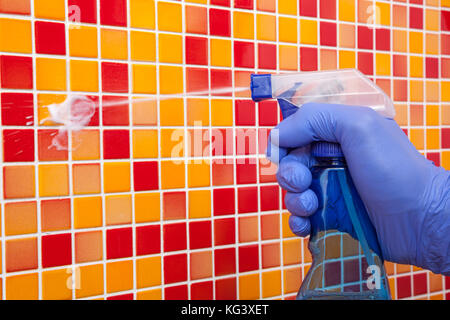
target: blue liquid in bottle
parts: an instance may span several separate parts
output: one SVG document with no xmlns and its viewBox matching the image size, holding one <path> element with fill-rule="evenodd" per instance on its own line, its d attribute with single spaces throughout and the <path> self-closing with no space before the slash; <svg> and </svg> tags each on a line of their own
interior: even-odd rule
<svg viewBox="0 0 450 320">
<path fill-rule="evenodd" d="M 338 300 L 348 299 L 367 300 L 382 300 L 391 299 L 389 287 L 383 264 L 383 259 L 374 228 L 370 220 L 365 207 L 354 185 L 339 145 L 325 142 L 318 142 L 313 145 L 312 152 L 317 162 L 312 169 L 312 182 L 311 189 L 318 195 L 319 205 L 318 210 L 310 217 L 311 227 L 311 233 L 308 246 L 314 260 L 302 284 L 297 296 L 299 300 L 311 299 Z"/>
</svg>

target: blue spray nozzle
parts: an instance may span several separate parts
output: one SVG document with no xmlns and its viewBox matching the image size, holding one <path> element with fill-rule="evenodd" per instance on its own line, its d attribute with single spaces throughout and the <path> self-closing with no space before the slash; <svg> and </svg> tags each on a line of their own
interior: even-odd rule
<svg viewBox="0 0 450 320">
<path fill-rule="evenodd" d="M 271 74 L 251 74 L 251 87 L 252 99 L 256 102 L 258 102 L 267 99 L 271 99 L 272 97 L 272 93 Z"/>
</svg>

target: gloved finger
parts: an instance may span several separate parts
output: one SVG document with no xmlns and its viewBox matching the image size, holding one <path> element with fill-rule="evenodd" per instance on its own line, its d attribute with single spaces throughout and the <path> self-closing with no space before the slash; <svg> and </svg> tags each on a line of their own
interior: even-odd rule
<svg viewBox="0 0 450 320">
<path fill-rule="evenodd" d="M 266 157 L 273 163 L 278 165 L 284 157 L 288 154 L 288 150 L 287 148 L 283 148 L 278 146 L 278 142 L 274 143 L 272 143 L 272 137 L 273 136 L 269 135 L 268 144 L 266 151 Z M 275 136 L 273 137 L 277 140 L 279 139 Z"/>
<path fill-rule="evenodd" d="M 290 213 L 294 215 L 303 217 L 307 217 L 313 214 L 317 210 L 318 206 L 318 199 L 315 193 L 310 189 L 309 189 L 301 193 L 297 193 L 287 192 L 284 199 L 286 207 Z"/>
<path fill-rule="evenodd" d="M 292 232 L 296 235 L 301 237 L 305 237 L 309 235 L 311 231 L 311 225 L 309 219 L 292 215 L 289 218 L 289 226 Z"/>
<path fill-rule="evenodd" d="M 276 175 L 278 182 L 281 187 L 289 192 L 298 193 L 304 192 L 308 189 L 310 185 L 312 180 L 312 176 L 309 167 L 310 160 L 309 151 L 307 155 L 302 148 L 300 150 L 298 149 L 293 150 L 290 154 L 283 158 L 279 165 Z"/>
</svg>

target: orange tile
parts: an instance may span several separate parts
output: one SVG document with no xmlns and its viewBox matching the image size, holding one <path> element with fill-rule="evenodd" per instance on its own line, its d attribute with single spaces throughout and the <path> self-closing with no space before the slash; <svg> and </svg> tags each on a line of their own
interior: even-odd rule
<svg viewBox="0 0 450 320">
<path fill-rule="evenodd" d="M 106 268 L 106 274 L 107 292 L 110 293 L 131 290 L 133 287 L 133 280 L 134 276 L 133 271 L 133 261 L 129 260 L 124 261 L 120 261 L 107 263 Z"/>
<path fill-rule="evenodd" d="M 68 168 L 66 164 L 54 164 L 50 165 L 39 165 L 39 194 L 41 197 L 56 196 L 63 196 L 69 194 L 69 187 Z"/>
<path fill-rule="evenodd" d="M 37 233 L 37 207 L 36 202 L 21 202 L 5 203 L 5 235 L 13 235 L 33 233 Z"/>
<path fill-rule="evenodd" d="M 423 106 L 419 105 L 411 105 L 410 108 L 410 125 L 413 126 L 423 126 L 424 124 L 424 113 Z"/>
<path fill-rule="evenodd" d="M 262 245 L 262 267 L 265 268 L 277 267 L 280 266 L 280 245 L 277 241 L 277 243 L 273 243 L 265 244 Z"/>
<path fill-rule="evenodd" d="M 101 186 L 100 179 L 101 181 L 100 172 L 100 164 L 76 164 L 72 166 L 73 182 L 73 190 L 74 194 L 93 194 L 101 192 Z"/>
<path fill-rule="evenodd" d="M 201 251 L 199 252 L 192 252 L 190 255 L 190 279 L 193 280 L 201 279 L 211 277 L 212 273 L 212 251 Z"/>
<path fill-rule="evenodd" d="M 76 298 L 83 298 L 87 297 L 100 295 L 104 293 L 103 281 L 104 277 L 103 264 L 99 264 L 95 265 L 88 265 L 79 267 L 79 277 L 80 279 L 79 284 L 79 288 L 75 292 Z"/>
<path fill-rule="evenodd" d="M 292 268 L 283 270 L 284 276 L 284 292 L 285 294 L 290 293 L 297 292 L 300 287 L 302 280 L 302 269 L 299 267 L 294 267 L 296 268 Z"/>
<path fill-rule="evenodd" d="M 136 262 L 136 268 L 137 288 L 139 289 L 156 286 L 160 285 L 162 277 L 161 274 L 161 257 L 157 256 L 153 257 L 139 259 Z"/>
<path fill-rule="evenodd" d="M 128 224 L 132 222 L 132 200 L 131 195 L 117 195 L 113 196 L 107 196 L 105 199 L 105 209 L 106 225 L 111 225 Z"/>
<path fill-rule="evenodd" d="M 72 274 L 71 273 L 72 269 L 70 268 L 46 271 L 42 273 L 42 298 L 45 300 L 68 300 L 72 299 L 72 287 L 67 285 L 72 282 L 70 282 Z"/>
<path fill-rule="evenodd" d="M 35 170 L 34 166 L 5 166 L 3 170 L 4 176 L 4 194 L 5 198 L 9 199 L 14 198 L 31 198 L 35 196 Z"/>
<path fill-rule="evenodd" d="M 161 300 L 162 298 L 162 290 L 160 289 L 154 289 L 152 290 L 147 290 L 141 291 L 137 293 L 137 300 Z"/>
<path fill-rule="evenodd" d="M 30 14 L 30 0 L 0 0 L 0 12 L 5 13 L 21 14 L 28 15 Z"/>
<path fill-rule="evenodd" d="M 101 197 L 82 197 L 74 199 L 74 209 L 73 207 L 74 215 L 74 227 L 78 229 L 85 228 L 89 228 L 98 227 L 102 225 L 102 201 Z"/>
<path fill-rule="evenodd" d="M 239 242 L 245 242 L 258 241 L 258 235 L 259 231 L 258 224 L 258 218 L 259 217 L 256 216 L 252 217 L 240 217 L 239 220 Z"/>
<path fill-rule="evenodd" d="M 83 130 L 76 132 L 72 132 L 72 160 L 95 160 L 100 158 L 100 139 L 98 130 Z"/>
<path fill-rule="evenodd" d="M 6 241 L 6 248 L 5 253 L 6 261 L 5 265 L 6 269 L 6 272 L 11 272 L 35 269 L 38 267 L 37 244 L 37 238 L 24 238 L 22 239 L 18 239 L 10 240 Z"/>
<path fill-rule="evenodd" d="M 6 300 L 37 300 L 39 297 L 39 281 L 37 273 L 33 273 L 29 274 L 19 275 L 7 277 L 5 281 L 6 293 Z"/>
<path fill-rule="evenodd" d="M 102 231 L 94 231 L 90 232 L 81 232 L 75 234 L 75 261 L 78 263 L 88 262 L 102 260 L 103 256 L 103 240 Z"/>
<path fill-rule="evenodd" d="M 157 111 L 157 103 L 155 99 L 150 100 L 142 97 L 138 98 L 134 97 L 132 104 L 132 111 L 133 125 L 138 126 L 146 125 L 153 126 L 157 125 L 158 118 Z"/>
<path fill-rule="evenodd" d="M 273 270 L 275 271 L 270 271 L 262 273 L 262 297 L 265 298 L 277 296 L 281 295 L 281 285 L 282 281 L 281 276 L 281 270 Z"/>
<path fill-rule="evenodd" d="M 160 221 L 160 193 L 138 193 L 134 195 L 134 203 L 135 223 L 141 223 L 155 221 Z"/>
<path fill-rule="evenodd" d="M 191 190 L 188 192 L 189 202 L 189 218 L 205 218 L 211 216 L 211 194 L 210 190 Z"/>
<path fill-rule="evenodd" d="M 301 251 L 302 251 L 301 239 L 295 239 L 293 240 L 289 240 L 283 241 L 283 264 L 286 265 L 296 264 L 301 263 L 302 257 Z"/>
<path fill-rule="evenodd" d="M 435 274 L 431 272 L 429 272 L 430 290 L 432 292 L 441 291 L 443 288 L 443 276 L 439 274 Z"/>
<path fill-rule="evenodd" d="M 255 300 L 260 298 L 260 278 L 259 274 L 250 274 L 248 275 L 244 275 L 239 277 L 239 299 L 244 300 Z"/>
<path fill-rule="evenodd" d="M 47 200 L 41 201 L 41 229 L 43 232 L 65 230 L 70 229 L 71 225 L 71 208 L 70 199 L 57 199 L 53 200 Z"/>
</svg>

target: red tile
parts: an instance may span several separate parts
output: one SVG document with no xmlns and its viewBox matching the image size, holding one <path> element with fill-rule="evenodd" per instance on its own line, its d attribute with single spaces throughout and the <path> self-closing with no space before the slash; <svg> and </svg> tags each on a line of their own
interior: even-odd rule
<svg viewBox="0 0 450 320">
<path fill-rule="evenodd" d="M 111 96 L 103 96 L 102 99 L 102 118 L 103 125 L 108 126 L 129 126 L 129 106 L 127 97 Z"/>
<path fill-rule="evenodd" d="M 256 110 L 254 101 L 250 100 L 236 100 L 235 103 L 235 122 L 236 126 L 254 126 L 255 124 L 255 116 Z"/>
<path fill-rule="evenodd" d="M 436 153 L 438 152 L 434 153 L 427 153 L 427 159 L 433 162 L 435 166 L 439 167 L 440 165 L 440 153 Z"/>
<path fill-rule="evenodd" d="M 233 129 L 229 128 L 225 129 L 212 129 L 211 134 L 211 147 L 213 156 L 224 155 L 233 155 Z"/>
<path fill-rule="evenodd" d="M 164 256 L 164 283 L 167 284 L 186 281 L 187 279 L 187 254 L 177 254 L 175 255 L 168 255 Z"/>
<path fill-rule="evenodd" d="M 186 88 L 187 92 L 196 95 L 207 95 L 209 92 L 209 74 L 207 68 L 192 68 L 188 67 L 186 70 Z"/>
<path fill-rule="evenodd" d="M 450 78 L 450 58 L 443 58 L 442 56 L 441 61 L 441 77 L 444 78 Z M 430 69 L 433 70 L 433 66 L 430 66 Z M 434 59 L 432 58 L 427 58 L 427 60 L 430 59 Z M 432 72 L 431 74 L 433 74 Z"/>
<path fill-rule="evenodd" d="M 300 67 L 302 71 L 317 71 L 318 67 L 318 57 L 317 48 L 301 47 L 300 50 Z"/>
<path fill-rule="evenodd" d="M 394 76 L 403 77 L 407 77 L 408 73 L 407 65 L 408 65 L 407 59 L 407 55 L 393 55 L 393 74 Z"/>
<path fill-rule="evenodd" d="M 266 69 L 275 70 L 277 67 L 277 50 L 276 45 L 272 44 L 259 43 L 258 46 L 258 68 L 262 69 Z"/>
<path fill-rule="evenodd" d="M 252 128 L 237 128 L 236 130 L 235 128 L 236 138 L 236 155 L 252 155 L 256 154 L 257 150 L 256 139 L 256 129 Z"/>
<path fill-rule="evenodd" d="M 236 230 L 236 224 L 234 218 L 226 218 L 224 219 L 220 219 L 214 220 L 214 245 L 217 246 L 235 244 L 236 242 L 235 234 Z"/>
<path fill-rule="evenodd" d="M 213 298 L 213 282 L 211 281 L 206 281 L 202 282 L 197 282 L 190 285 L 191 300 L 212 300 Z"/>
<path fill-rule="evenodd" d="M 183 192 L 167 192 L 163 193 L 163 220 L 169 220 L 186 219 L 186 192 L 182 191 Z"/>
<path fill-rule="evenodd" d="M 255 64 L 254 44 L 250 42 L 236 41 L 234 43 L 234 63 L 235 67 L 248 68 L 254 68 Z"/>
<path fill-rule="evenodd" d="M 207 8 L 196 6 L 188 6 L 188 4 L 185 8 L 186 24 L 186 33 L 191 33 L 202 34 L 206 35 L 208 30 L 208 26 L 207 21 L 208 21 L 207 12 Z"/>
<path fill-rule="evenodd" d="M 218 96 L 232 96 L 232 74 L 231 70 L 217 69 L 211 69 L 210 74 L 211 72 L 211 95 Z"/>
<path fill-rule="evenodd" d="M 69 21 L 74 22 L 93 23 L 97 23 L 97 9 L 96 0 L 68 0 L 69 10 Z"/>
<path fill-rule="evenodd" d="M 122 93 L 128 93 L 129 88 L 128 85 L 128 64 L 123 64 L 107 62 L 102 62 L 102 88 L 103 92 Z"/>
<path fill-rule="evenodd" d="M 100 0 L 100 21 L 102 25 L 120 26 L 127 27 L 127 0 Z"/>
<path fill-rule="evenodd" d="M 407 101 L 408 97 L 407 91 L 408 87 L 408 85 L 407 80 L 394 80 L 394 101 Z"/>
<path fill-rule="evenodd" d="M 186 223 L 170 223 L 172 224 L 167 224 L 163 226 L 163 240 L 164 252 L 184 250 L 187 248 L 186 231 Z"/>
<path fill-rule="evenodd" d="M 299 6 L 300 10 L 300 15 L 302 16 L 317 17 L 317 0 L 299 0 L 300 2 Z"/>
<path fill-rule="evenodd" d="M 164 289 L 165 299 L 168 300 L 187 300 L 188 298 L 188 289 L 187 285 L 179 285 L 181 286 L 167 287 Z"/>
<path fill-rule="evenodd" d="M 72 264 L 72 254 L 71 233 L 66 234 L 48 235 L 42 237 L 42 265 L 44 268 L 68 265 Z"/>
<path fill-rule="evenodd" d="M 376 50 L 389 51 L 390 49 L 390 30 L 388 29 L 383 29 L 380 28 L 376 29 Z"/>
<path fill-rule="evenodd" d="M 256 176 L 257 174 L 257 169 L 256 160 L 254 159 L 240 159 L 240 158 L 236 160 L 236 176 L 237 184 L 252 184 L 257 182 Z"/>
<path fill-rule="evenodd" d="M 450 31 L 450 11 L 446 10 L 441 10 L 441 31 Z M 447 37 L 450 35 L 446 35 Z"/>
<path fill-rule="evenodd" d="M 35 21 L 35 34 L 36 52 L 38 53 L 45 54 L 64 55 L 66 54 L 65 41 L 65 24 L 63 23 L 46 22 L 42 21 Z"/>
<path fill-rule="evenodd" d="M 253 8 L 253 0 L 234 0 L 234 7 L 237 8 L 252 10 Z"/>
<path fill-rule="evenodd" d="M 68 160 L 68 153 L 67 149 L 61 149 L 55 145 L 54 139 L 58 139 L 59 141 L 63 141 L 63 144 L 66 145 L 68 140 L 67 133 L 63 132 L 59 132 L 59 130 L 53 129 L 47 130 L 38 130 L 38 156 L 40 161 L 61 161 Z"/>
<path fill-rule="evenodd" d="M 437 58 L 426 57 L 426 77 L 429 78 L 438 78 L 439 76 L 439 59 Z M 444 71 L 444 68 L 442 68 L 442 71 Z"/>
<path fill-rule="evenodd" d="M 373 75 L 373 53 L 369 52 L 358 52 L 358 69 L 363 73 L 367 75 Z"/>
<path fill-rule="evenodd" d="M 445 289 L 448 290 L 450 289 L 450 276 L 445 276 Z"/>
<path fill-rule="evenodd" d="M 26 15 L 30 15 L 30 0 L 0 0 L 0 12 L 2 13 L 17 14 Z"/>
<path fill-rule="evenodd" d="M 13 56 L 0 56 L 0 80 L 1 88 L 16 89 L 33 89 L 33 65 L 31 57 Z"/>
<path fill-rule="evenodd" d="M 413 275 L 413 279 L 414 285 L 413 283 L 414 291 L 414 295 L 422 295 L 427 293 L 428 291 L 427 277 L 427 273 L 421 273 L 419 274 L 415 274 Z"/>
<path fill-rule="evenodd" d="M 264 186 L 260 187 L 260 209 L 261 211 L 265 211 L 278 210 L 279 208 L 279 187 L 275 185 L 276 186 Z"/>
<path fill-rule="evenodd" d="M 107 297 L 107 300 L 133 300 L 134 298 L 134 297 L 132 293 L 128 294 L 116 295 L 115 296 Z"/>
<path fill-rule="evenodd" d="M 3 161 L 8 162 L 23 162 L 34 161 L 34 129 L 13 129 L 9 130 L 4 129 L 3 132 Z"/>
<path fill-rule="evenodd" d="M 160 225 L 153 225 L 138 227 L 136 229 L 136 255 L 144 255 L 160 253 L 161 249 L 160 241 L 161 243 L 160 234 Z"/>
<path fill-rule="evenodd" d="M 373 29 L 363 26 L 358 26 L 358 48 L 361 49 L 373 49 Z"/>
<path fill-rule="evenodd" d="M 211 247 L 212 240 L 211 225 L 211 221 L 196 221 L 189 223 L 189 247 L 191 250 L 194 249 L 207 248 Z"/>
<path fill-rule="evenodd" d="M 258 212 L 258 191 L 257 187 L 244 187 L 238 189 L 238 211 L 239 213 L 243 213 Z"/>
<path fill-rule="evenodd" d="M 104 130 L 103 135 L 104 155 L 104 159 L 126 159 L 130 157 L 129 134 L 129 130 Z"/>
<path fill-rule="evenodd" d="M 399 299 L 411 297 L 411 276 L 401 276 L 396 279 L 397 281 L 397 298 Z"/>
<path fill-rule="evenodd" d="M 281 196 L 282 202 L 282 209 L 286 209 L 286 206 L 284 200 L 287 193 L 287 191 L 283 189 L 281 190 L 282 192 L 282 198 Z"/>
<path fill-rule="evenodd" d="M 231 22 L 230 11 L 226 10 L 211 8 L 209 14 L 210 35 L 227 37 L 231 37 Z"/>
<path fill-rule="evenodd" d="M 226 159 L 214 159 L 212 165 L 212 185 L 215 186 L 232 185 L 234 182 L 234 172 L 233 163 L 226 163 Z"/>
<path fill-rule="evenodd" d="M 268 100 L 270 101 L 263 101 L 258 103 L 258 115 L 259 125 L 262 126 L 275 126 L 278 122 L 278 108 L 277 103 L 276 101 L 272 101 Z"/>
<path fill-rule="evenodd" d="M 225 248 L 223 249 L 216 249 L 214 252 L 214 268 L 215 276 L 221 276 L 229 274 L 232 274 L 236 272 L 236 248 Z"/>
<path fill-rule="evenodd" d="M 235 193 L 233 188 L 227 188 L 225 189 L 213 189 L 213 200 L 214 214 L 215 216 L 220 215 L 235 214 Z"/>
<path fill-rule="evenodd" d="M 423 28 L 423 8 L 411 7 L 408 9 L 410 10 L 409 15 L 410 28 L 421 29 Z"/>
<path fill-rule="evenodd" d="M 258 131 L 258 154 L 262 155 L 266 155 L 267 147 L 270 133 L 271 129 L 267 128 L 259 128 Z"/>
<path fill-rule="evenodd" d="M 237 290 L 236 283 L 236 278 L 225 278 L 227 279 L 222 279 L 216 280 L 215 285 L 216 300 L 235 300 L 237 299 L 236 294 Z"/>
<path fill-rule="evenodd" d="M 239 272 L 246 272 L 255 270 L 259 269 L 259 258 L 258 245 L 250 245 L 248 246 L 243 246 L 239 247 Z"/>
<path fill-rule="evenodd" d="M 133 239 L 132 228 L 125 228 L 113 229 L 107 230 L 106 236 L 107 248 L 107 259 L 113 259 L 129 257 L 133 256 Z"/>
<path fill-rule="evenodd" d="M 320 18 L 325 19 L 336 19 L 336 0 L 320 0 Z"/>
<path fill-rule="evenodd" d="M 445 149 L 450 148 L 450 128 L 442 128 L 441 130 L 441 134 L 442 148 Z"/>
<path fill-rule="evenodd" d="M 2 125 L 28 126 L 34 126 L 34 109 L 33 94 L 29 93 L 3 92 L 1 95 L 1 103 Z"/>
<path fill-rule="evenodd" d="M 450 34 L 441 34 L 441 54 L 450 55 Z M 447 28 L 450 28 L 450 23 L 449 21 L 449 27 Z"/>
<path fill-rule="evenodd" d="M 99 121 L 99 97 L 97 96 L 85 96 L 93 102 L 95 106 L 95 110 L 94 113 L 91 118 L 89 124 L 86 126 L 99 126 L 100 122 Z"/>
<path fill-rule="evenodd" d="M 230 7 L 230 0 L 210 0 L 210 4 L 212 5 L 216 5 L 221 6 Z"/>
<path fill-rule="evenodd" d="M 186 36 L 185 40 L 186 56 L 186 64 L 204 65 L 208 65 L 208 39 L 206 38 L 200 37 Z"/>
<path fill-rule="evenodd" d="M 158 162 L 154 161 L 150 162 L 133 162 L 134 191 L 141 191 L 156 190 L 159 188 L 158 175 Z"/>
</svg>

